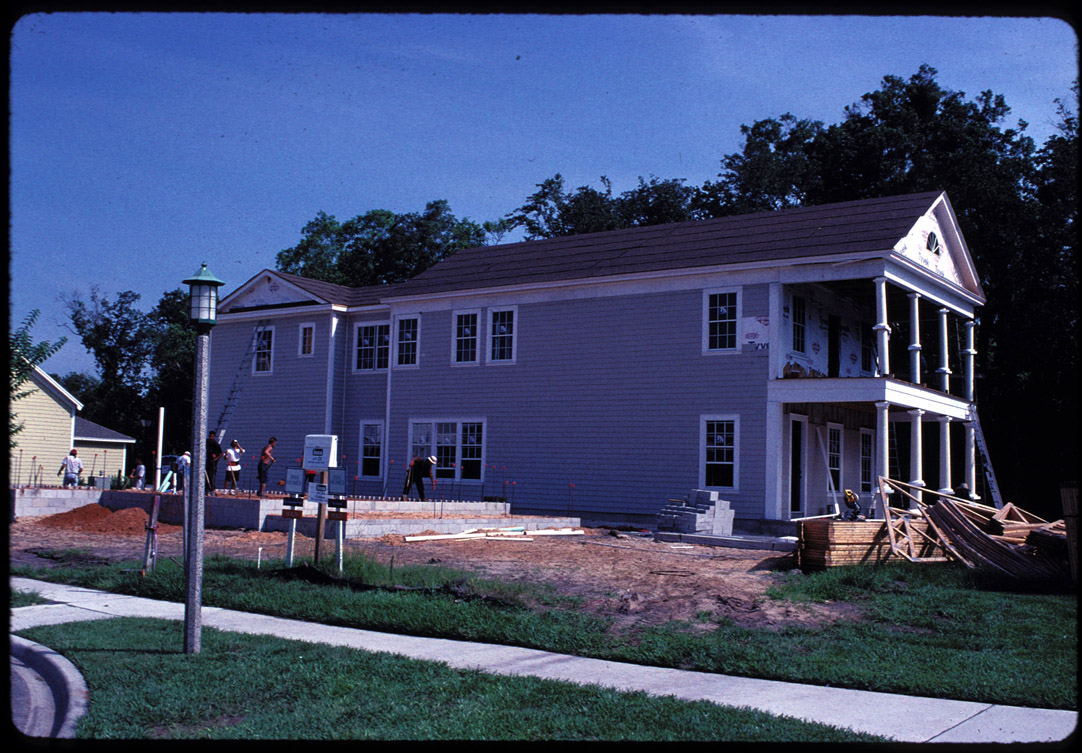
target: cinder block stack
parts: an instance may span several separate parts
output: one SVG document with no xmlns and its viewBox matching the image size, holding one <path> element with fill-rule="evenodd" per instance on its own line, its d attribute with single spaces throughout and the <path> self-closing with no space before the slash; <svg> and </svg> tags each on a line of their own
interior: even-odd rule
<svg viewBox="0 0 1082 753">
<path fill-rule="evenodd" d="M 706 533 L 714 535 L 731 536 L 734 516 L 729 501 L 720 499 L 718 491 L 700 490 L 692 490 L 684 500 L 670 499 L 657 515 L 657 530 L 681 533 Z"/>
</svg>

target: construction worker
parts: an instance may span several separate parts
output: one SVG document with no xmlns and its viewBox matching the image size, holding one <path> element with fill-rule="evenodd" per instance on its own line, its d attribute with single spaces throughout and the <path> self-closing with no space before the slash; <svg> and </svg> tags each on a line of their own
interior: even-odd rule
<svg viewBox="0 0 1082 753">
<path fill-rule="evenodd" d="M 431 479 L 433 494 L 437 484 L 434 470 L 438 459 L 433 455 L 426 458 L 415 458 L 409 463 L 402 499 L 404 501 L 408 500 L 411 486 L 416 486 L 421 500 L 425 500 L 424 479 L 426 475 Z"/>
</svg>

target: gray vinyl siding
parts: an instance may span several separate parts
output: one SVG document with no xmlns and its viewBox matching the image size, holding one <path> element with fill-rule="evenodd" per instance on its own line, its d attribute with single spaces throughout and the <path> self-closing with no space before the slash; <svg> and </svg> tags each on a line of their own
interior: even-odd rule
<svg viewBox="0 0 1082 753">
<path fill-rule="evenodd" d="M 767 351 L 747 349 L 731 355 L 702 355 L 702 288 L 681 291 L 517 304 L 517 363 L 451 367 L 451 309 L 423 313 L 420 369 L 394 371 L 390 440 L 392 457 L 408 459 L 408 421 L 413 418 L 485 420 L 485 464 L 500 467 L 496 478 L 486 477 L 485 494 L 492 494 L 505 480 L 516 482 L 507 492 L 518 509 L 564 513 L 570 504 L 570 484 L 574 484 L 573 511 L 618 515 L 653 515 L 669 498 L 681 497 L 699 485 L 701 416 L 719 414 L 739 416 L 739 491 L 724 493 L 742 518 L 763 516 Z M 743 288 L 741 317 L 767 315 L 767 285 Z M 465 495 L 480 495 L 480 483 L 460 486 Z"/>
<path fill-rule="evenodd" d="M 242 486 L 255 488 L 257 464 L 261 450 L 271 436 L 278 438 L 275 454 L 277 461 L 271 471 L 270 484 L 276 485 L 278 479 L 284 479 L 286 467 L 296 465 L 295 460 L 302 457 L 305 434 L 324 434 L 327 390 L 327 338 L 329 315 L 308 313 L 302 316 L 278 315 L 269 322 L 274 328 L 272 373 L 253 374 L 251 355 L 244 357 L 256 325 L 255 321 L 219 322 L 212 332 L 208 421 L 208 430 L 215 428 L 235 379 L 239 378 L 244 382 L 236 406 L 225 428 L 225 447 L 236 437 L 246 451 L 242 464 Z M 316 323 L 315 353 L 309 357 L 298 356 L 301 321 Z M 220 488 L 224 482 L 224 466 L 220 463 L 217 483 Z"/>
<path fill-rule="evenodd" d="M 344 453 L 350 492 L 365 496 L 378 496 L 384 493 L 384 481 L 380 478 L 360 477 L 359 462 L 361 458 L 361 423 L 383 423 L 385 419 L 388 370 L 358 371 L 354 369 L 356 362 L 356 332 L 358 325 L 390 321 L 387 314 L 364 313 L 349 317 L 340 336 L 341 356 L 337 363 L 339 384 L 344 384 L 344 391 L 335 390 L 343 402 L 337 404 L 337 413 L 332 419 L 338 437 L 340 455 Z M 386 432 L 385 428 L 381 462 L 383 466 L 387 466 Z M 396 458 L 395 466 L 402 461 Z"/>
</svg>

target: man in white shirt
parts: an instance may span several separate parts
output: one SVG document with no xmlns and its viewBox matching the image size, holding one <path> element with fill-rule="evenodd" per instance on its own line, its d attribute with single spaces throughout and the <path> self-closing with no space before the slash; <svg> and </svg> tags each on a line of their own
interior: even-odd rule
<svg viewBox="0 0 1082 753">
<path fill-rule="evenodd" d="M 77 449 L 72 448 L 68 455 L 63 460 L 57 475 L 63 474 L 63 487 L 71 486 L 76 488 L 79 484 L 79 478 L 83 467 L 82 462 L 77 456 Z"/>
</svg>

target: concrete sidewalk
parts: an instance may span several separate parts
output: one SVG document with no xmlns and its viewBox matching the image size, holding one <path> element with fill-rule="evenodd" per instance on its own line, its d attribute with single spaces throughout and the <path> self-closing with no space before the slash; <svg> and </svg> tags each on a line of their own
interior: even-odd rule
<svg viewBox="0 0 1082 753">
<path fill-rule="evenodd" d="M 876 734 L 902 742 L 979 743 L 1061 742 L 1073 737 L 1078 715 L 1074 711 L 1034 709 L 806 685 L 645 666 L 550 653 L 533 649 L 391 634 L 317 624 L 203 606 L 202 622 L 205 627 L 403 655 L 411 658 L 441 662 L 452 667 L 508 675 L 522 675 L 652 694 L 754 709 L 774 714 Z M 53 603 L 12 610 L 10 631 L 74 621 L 126 616 L 184 620 L 184 605 L 14 577 L 10 579 L 11 589 L 36 592 Z"/>
</svg>

